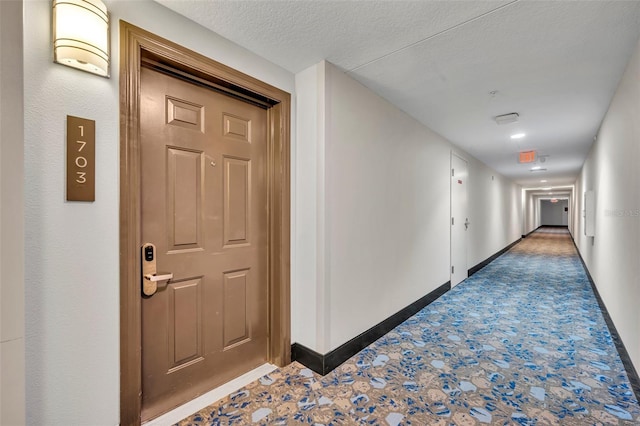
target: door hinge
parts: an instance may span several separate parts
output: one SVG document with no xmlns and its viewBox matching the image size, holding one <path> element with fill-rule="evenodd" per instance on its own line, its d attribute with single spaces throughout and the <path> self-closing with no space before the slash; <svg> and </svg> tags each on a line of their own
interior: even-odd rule
<svg viewBox="0 0 640 426">
<path fill-rule="evenodd" d="M 451 175 L 452 177 L 455 176 L 455 170 L 453 169 L 451 169 Z"/>
<path fill-rule="evenodd" d="M 454 274 L 454 266 L 451 266 L 451 273 Z"/>
<path fill-rule="evenodd" d="M 454 223 L 454 219 L 452 216 L 451 220 L 451 224 L 453 227 Z"/>
</svg>

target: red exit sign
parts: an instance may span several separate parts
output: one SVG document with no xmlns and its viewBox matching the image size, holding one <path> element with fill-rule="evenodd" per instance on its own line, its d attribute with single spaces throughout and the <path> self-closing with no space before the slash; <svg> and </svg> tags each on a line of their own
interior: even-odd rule
<svg viewBox="0 0 640 426">
<path fill-rule="evenodd" d="M 522 151 L 524 152 L 519 152 L 519 163 L 530 163 L 535 162 L 537 157 L 536 152 L 537 151 Z"/>
</svg>

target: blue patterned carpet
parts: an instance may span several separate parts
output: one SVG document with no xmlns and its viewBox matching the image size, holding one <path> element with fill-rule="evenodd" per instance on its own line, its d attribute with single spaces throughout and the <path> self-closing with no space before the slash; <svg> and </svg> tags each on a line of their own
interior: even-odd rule
<svg viewBox="0 0 640 426">
<path fill-rule="evenodd" d="M 278 424 L 469 425 L 491 424 L 548 425 L 640 424 L 640 409 L 584 270 L 566 231 L 543 230 L 533 234 L 502 256 L 324 377 L 319 376 L 300 364 L 294 363 L 267 376 L 183 421 L 179 425 Z"/>
</svg>

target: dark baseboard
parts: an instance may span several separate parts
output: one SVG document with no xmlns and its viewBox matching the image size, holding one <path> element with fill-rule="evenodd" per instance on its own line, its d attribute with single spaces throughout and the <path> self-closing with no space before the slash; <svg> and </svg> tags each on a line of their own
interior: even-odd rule
<svg viewBox="0 0 640 426">
<path fill-rule="evenodd" d="M 637 401 L 640 401 L 640 379 L 627 350 L 619 335 L 610 315 L 601 297 L 587 266 L 572 236 L 572 240 L 576 249 L 577 253 L 585 271 L 599 306 L 608 328 L 612 339 L 615 345 L 626 372 Z"/>
<path fill-rule="evenodd" d="M 522 235 L 522 237 L 523 239 L 527 237 L 541 228 L 543 226 L 540 226 L 536 228 L 525 235 Z"/>
<path fill-rule="evenodd" d="M 520 238 L 509 245 L 493 255 L 485 260 L 472 267 L 468 271 L 468 275 L 469 277 L 476 273 L 483 268 L 500 256 L 510 249 L 522 240 Z"/>
<path fill-rule="evenodd" d="M 523 239 L 542 228 L 546 227 L 557 228 L 567 228 L 568 230 L 568 226 L 566 225 L 541 225 L 539 226 L 525 235 L 523 233 L 522 237 Z"/>
<path fill-rule="evenodd" d="M 291 347 L 291 358 L 292 362 L 296 361 L 304 365 L 319 374 L 323 374 L 325 362 L 324 355 L 321 354 L 298 343 L 293 343 Z"/>
<path fill-rule="evenodd" d="M 444 294 L 452 288 L 449 281 L 430 293 L 409 305 L 390 317 L 381 322 L 335 349 L 328 353 L 323 355 L 300 344 L 296 343 L 293 344 L 291 350 L 292 361 L 297 361 L 319 374 L 325 375 L 333 370 L 341 364 L 383 336 Z"/>
</svg>

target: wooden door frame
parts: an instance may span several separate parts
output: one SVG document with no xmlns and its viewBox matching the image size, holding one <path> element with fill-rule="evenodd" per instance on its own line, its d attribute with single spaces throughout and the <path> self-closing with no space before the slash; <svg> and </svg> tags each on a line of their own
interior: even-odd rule
<svg viewBox="0 0 640 426">
<path fill-rule="evenodd" d="M 142 393 L 141 352 L 141 326 L 140 249 L 141 245 L 140 148 L 140 72 L 142 59 L 149 57 L 199 81 L 240 97 L 251 98 L 270 105 L 267 111 L 267 143 L 268 254 L 269 302 L 268 361 L 282 367 L 290 362 L 290 161 L 290 94 L 128 23 L 120 20 L 120 390 L 120 424 L 135 425 L 141 422 Z"/>
</svg>

